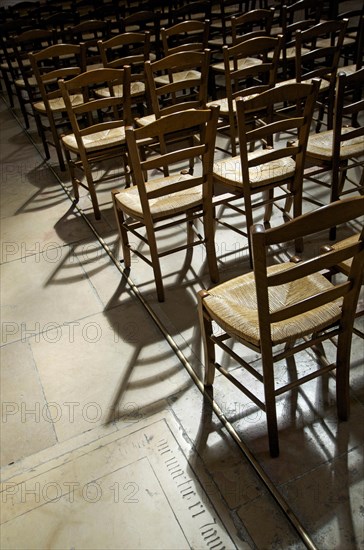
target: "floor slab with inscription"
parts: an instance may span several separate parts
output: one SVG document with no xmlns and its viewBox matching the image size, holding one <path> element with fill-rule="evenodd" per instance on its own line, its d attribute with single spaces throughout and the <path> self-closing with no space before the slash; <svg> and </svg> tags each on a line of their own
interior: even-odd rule
<svg viewBox="0 0 364 550">
<path fill-rule="evenodd" d="M 238 548 L 233 539 L 234 528 L 223 520 L 223 502 L 216 499 L 216 491 L 209 493 L 207 475 L 194 459 L 192 465 L 188 458 L 191 450 L 179 432 L 180 428 L 170 413 L 166 412 L 135 424 L 124 430 L 119 430 L 70 450 L 58 448 L 53 457 L 51 449 L 41 457 L 33 455 L 21 473 L 9 469 L 2 483 L 3 507 L 0 545 L 4 548 L 28 549 L 95 549 L 119 548 L 138 549 L 166 549 L 213 548 L 217 550 Z"/>
</svg>

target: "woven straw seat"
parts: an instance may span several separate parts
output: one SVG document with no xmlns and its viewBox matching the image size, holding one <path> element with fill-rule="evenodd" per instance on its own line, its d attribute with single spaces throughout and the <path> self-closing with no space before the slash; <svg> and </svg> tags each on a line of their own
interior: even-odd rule
<svg viewBox="0 0 364 550">
<path fill-rule="evenodd" d="M 62 97 L 57 97 L 59 98 L 49 99 L 48 104 L 49 102 L 49 108 L 54 112 L 63 111 L 67 110 Z M 45 114 L 47 110 L 47 105 L 42 101 L 33 103 L 33 108 L 38 111 Z M 83 97 L 79 93 L 74 95 L 70 96 L 70 100 L 73 105 L 79 105 L 83 103 Z"/>
<path fill-rule="evenodd" d="M 183 212 L 188 208 L 192 208 L 202 202 L 202 190 L 200 186 L 196 186 L 179 192 L 171 193 L 149 200 L 151 214 L 153 219 L 157 219 L 172 211 L 176 213 Z M 143 217 L 143 213 L 138 188 L 134 186 L 122 190 L 115 195 L 115 199 L 124 212 L 138 219 Z M 178 175 L 150 180 L 148 184 L 148 191 L 158 190 L 159 191 L 168 186 L 185 180 L 192 179 L 191 175 L 178 174 Z"/>
<path fill-rule="evenodd" d="M 83 136 L 82 140 L 86 152 L 91 152 L 111 147 L 125 144 L 125 127 L 115 128 L 109 130 L 105 130 L 87 135 Z M 78 153 L 79 149 L 76 138 L 74 134 L 68 134 L 62 137 L 62 142 L 64 146 L 71 151 Z"/>
<path fill-rule="evenodd" d="M 358 241 L 359 237 L 359 234 L 354 234 L 354 235 L 330 245 L 330 247 L 334 250 L 340 250 L 344 248 L 348 245 L 354 244 Z M 344 273 L 349 274 L 352 263 L 352 258 L 349 258 L 349 259 L 339 263 L 338 265 L 338 269 Z M 364 272 L 363 274 L 363 282 L 364 280 Z"/>
<path fill-rule="evenodd" d="M 16 86 L 20 88 L 24 88 L 26 85 L 25 79 L 21 78 L 20 79 L 16 79 L 14 82 Z M 37 82 L 35 78 L 36 77 L 31 77 L 27 79 L 27 84 L 32 87 L 34 88 L 37 86 Z"/>
<path fill-rule="evenodd" d="M 136 124 L 139 126 L 145 126 L 156 120 L 156 116 L 155 114 L 152 114 L 142 117 L 136 119 Z"/>
<path fill-rule="evenodd" d="M 130 89 L 130 93 L 131 97 L 135 96 L 144 95 L 145 93 L 145 83 L 140 81 L 131 82 Z M 107 88 L 102 88 L 97 91 L 97 97 L 110 97 L 110 90 Z M 115 96 L 121 96 L 122 98 L 123 92 L 123 85 L 113 86 L 113 92 Z"/>
<path fill-rule="evenodd" d="M 140 128 L 126 127 L 126 137 L 134 186 L 123 190 L 114 190 L 112 194 L 116 217 L 119 229 L 125 267 L 131 268 L 131 250 L 152 267 L 159 301 L 164 301 L 164 288 L 159 257 L 203 243 L 206 247 L 207 261 L 211 280 L 217 282 L 218 274 L 214 243 L 213 209 L 212 196 L 213 187 L 212 174 L 212 167 L 218 116 L 218 106 L 210 109 L 181 111 L 160 117 L 155 122 Z M 184 222 L 187 224 L 187 243 L 160 252 L 156 236 L 158 231 L 165 231 Z M 196 218 L 202 218 L 203 231 L 199 228 L 197 241 L 193 225 Z M 197 158 L 201 159 L 201 175 L 194 175 L 193 168 Z M 149 179 L 157 167 L 164 173 L 163 177 Z M 148 253 L 140 252 L 139 239 L 148 245 Z M 145 143 L 153 145 L 153 153 L 145 155 Z M 186 136 L 198 136 L 190 144 L 186 148 Z M 130 243 L 128 233 L 132 233 L 133 239 Z M 170 134 L 174 137 L 171 145 Z"/>
<path fill-rule="evenodd" d="M 186 80 L 200 79 L 202 74 L 198 71 L 193 70 L 190 70 L 186 71 L 176 72 L 172 74 L 172 81 L 175 82 Z M 156 83 L 161 84 L 167 84 L 171 81 L 169 75 L 164 75 L 160 76 L 156 76 L 155 79 Z"/>
<path fill-rule="evenodd" d="M 307 147 L 307 153 L 310 157 L 325 160 L 330 160 L 332 157 L 334 137 L 334 132 L 331 130 L 314 134 L 310 134 Z M 340 158 L 342 159 L 364 155 L 364 134 L 342 142 L 340 149 Z M 352 127 L 346 127 L 342 129 L 342 134 L 352 132 L 356 129 Z"/>
<path fill-rule="evenodd" d="M 296 162 L 290 157 L 283 158 L 249 167 L 249 185 L 253 188 L 260 187 L 281 181 L 293 176 L 296 168 Z M 238 185 L 243 186 L 243 177 L 242 173 L 241 160 L 240 156 L 224 159 L 214 163 L 214 177 L 219 181 L 227 183 L 233 182 Z M 259 151 L 248 152 L 248 160 L 250 161 L 263 155 L 265 150 L 257 150 Z"/>
<path fill-rule="evenodd" d="M 256 290 L 254 273 L 249 273 L 229 281 L 209 290 L 208 295 L 204 299 L 204 304 L 212 319 L 218 322 L 220 319 L 224 319 L 224 329 L 240 341 L 247 341 L 256 346 L 260 346 L 261 342 L 257 307 Z M 306 313 L 291 318 L 289 324 L 284 321 L 272 324 L 271 331 L 272 344 L 276 345 L 288 341 L 293 341 L 313 332 L 315 329 L 320 330 L 337 321 L 340 317 L 342 300 L 341 299 Z M 271 313 L 283 307 L 287 307 L 314 294 L 334 287 L 323 275 L 315 274 L 309 277 L 293 281 L 287 284 L 270 290 L 270 302 L 272 306 Z M 292 268 L 294 264 L 288 262 L 283 264 L 272 266 L 267 270 L 269 274 Z"/>
<path fill-rule="evenodd" d="M 282 395 L 315 378 L 322 376 L 335 369 L 336 373 L 338 417 L 342 420 L 347 419 L 349 412 L 349 383 L 351 339 L 364 266 L 364 230 L 363 225 L 364 197 L 359 196 L 349 199 L 344 199 L 302 215 L 275 228 L 266 229 L 260 224 L 251 226 L 253 271 L 234 278 L 207 290 L 201 290 L 198 295 L 200 326 L 204 346 L 205 386 L 213 385 L 216 369 L 231 382 L 257 406 L 266 413 L 270 452 L 273 457 L 279 455 L 278 428 L 276 401 Z M 321 252 L 315 246 L 305 253 L 305 259 L 282 260 L 282 251 L 287 249 L 287 244 L 298 238 L 311 241 L 318 234 L 329 229 L 333 218 L 339 224 L 361 223 L 361 232 L 353 239 L 345 239 L 336 250 L 333 246 Z M 349 262 L 350 267 L 339 280 L 329 280 L 329 274 L 341 262 Z M 300 352 L 300 361 L 305 362 L 304 352 L 309 349 L 310 358 L 303 374 L 295 371 L 294 355 Z M 322 342 L 333 345 L 333 337 L 337 343 L 332 350 L 336 355 L 331 363 L 326 356 Z M 229 370 L 220 363 L 215 350 L 217 346 L 233 368 Z M 249 362 L 244 346 L 260 355 L 260 362 L 255 358 Z M 275 363 L 279 363 L 280 378 L 276 374 Z M 262 399 L 256 382 L 262 385 Z M 317 364 L 310 364 L 316 356 Z M 244 347 L 236 346 L 236 340 Z M 220 384 L 220 377 L 214 385 Z"/>
<path fill-rule="evenodd" d="M 236 67 L 234 67 L 234 60 L 231 60 L 229 64 L 230 70 L 242 69 L 254 66 L 254 65 L 258 65 L 262 63 L 262 60 L 251 57 L 247 57 L 249 58 L 238 59 L 236 63 Z M 214 71 L 218 72 L 225 73 L 225 66 L 224 62 L 220 62 L 222 63 L 217 63 L 212 65 L 211 67 Z"/>
<path fill-rule="evenodd" d="M 320 83 L 319 92 L 321 93 L 329 90 L 330 86 L 330 82 L 324 79 L 321 79 Z M 297 82 L 297 81 L 294 77 L 293 79 L 289 79 L 284 81 L 278 82 L 276 84 L 277 87 L 284 85 L 288 83 L 293 83 Z M 309 78 L 311 79 L 304 79 L 300 82 L 307 83 L 312 83 L 313 79 L 314 78 Z"/>
</svg>

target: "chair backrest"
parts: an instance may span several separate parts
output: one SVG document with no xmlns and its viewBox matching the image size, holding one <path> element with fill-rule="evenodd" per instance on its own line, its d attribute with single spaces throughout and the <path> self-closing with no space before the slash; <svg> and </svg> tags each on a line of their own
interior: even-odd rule
<svg viewBox="0 0 364 550">
<path fill-rule="evenodd" d="M 149 31 L 151 36 L 151 46 L 158 58 L 161 48 L 160 27 L 161 13 L 143 9 L 142 11 L 137 11 L 120 19 L 120 28 L 122 33 L 131 32 L 142 32 Z"/>
<path fill-rule="evenodd" d="M 278 37 L 272 37 L 264 36 L 252 38 L 230 47 L 224 46 L 223 51 L 225 71 L 226 89 L 226 95 L 229 102 L 239 96 L 246 96 L 263 91 L 275 85 L 277 72 L 278 62 L 283 38 L 279 35 Z M 253 64 L 252 60 L 256 60 Z"/>
<path fill-rule="evenodd" d="M 138 189 L 144 215 L 151 218 L 149 201 L 165 195 L 171 205 L 171 214 L 173 214 L 173 194 L 178 192 L 198 186 L 203 189 L 203 196 L 212 198 L 213 183 L 212 178 L 213 161 L 219 108 L 214 106 L 209 109 L 181 111 L 169 115 L 159 119 L 146 126 L 140 128 L 126 127 L 126 137 L 133 180 Z M 164 147 L 158 148 L 154 155 L 145 157 L 145 144 L 168 143 L 171 135 L 174 137 L 179 134 L 193 136 L 198 136 L 193 145 L 186 146 L 185 142 L 169 151 Z M 149 190 L 146 184 L 148 172 L 160 169 L 165 172 L 181 174 L 179 179 L 172 184 L 160 188 L 152 186 Z M 196 175 L 192 175 L 190 170 L 191 161 L 195 162 L 199 158 L 203 167 Z"/>
<path fill-rule="evenodd" d="M 345 35 L 347 24 L 347 20 L 337 21 L 332 20 L 320 23 L 306 30 L 297 30 L 296 35 L 296 80 L 299 81 L 311 78 L 329 76 L 331 80 L 335 79 L 339 61 L 341 49 Z"/>
<path fill-rule="evenodd" d="M 240 42 L 248 39 L 264 35 L 269 36 L 271 31 L 275 10 L 274 6 L 268 9 L 255 9 L 237 16 L 232 16 L 231 20 L 232 44 L 235 45 Z"/>
<path fill-rule="evenodd" d="M 341 325 L 350 335 L 354 320 L 357 301 L 361 284 L 364 261 L 364 231 L 362 230 L 358 240 L 339 249 L 323 254 L 315 247 L 311 250 L 312 254 L 306 253 L 308 257 L 296 263 L 287 263 L 267 271 L 268 263 L 268 247 L 279 245 L 286 249 L 288 243 L 295 239 L 303 239 L 331 228 L 334 219 L 337 225 L 348 223 L 361 217 L 364 211 L 364 197 L 357 196 L 353 198 L 340 200 L 296 218 L 278 227 L 266 230 L 262 225 L 253 226 L 251 230 L 253 262 L 256 287 L 257 305 L 262 352 L 271 353 L 272 337 L 277 323 L 285 323 L 285 341 L 289 340 L 290 318 L 298 316 L 302 316 L 302 335 L 320 331 L 320 327 L 310 323 L 310 311 L 332 303 L 333 311 L 341 312 Z M 322 277 L 322 284 L 318 279 L 316 284 L 306 288 L 301 278 L 327 271 L 350 258 L 353 258 L 349 275 L 345 281 L 339 281 L 335 284 L 325 284 L 326 279 Z M 275 288 L 284 285 L 290 290 L 285 305 L 274 300 Z M 322 310 L 322 326 L 325 326 L 325 310 Z"/>
<path fill-rule="evenodd" d="M 170 25 L 175 25 L 180 22 L 191 20 L 192 21 L 205 21 L 207 18 L 209 21 L 211 14 L 211 2 L 208 0 L 196 0 L 192 2 L 187 2 L 183 4 L 175 9 L 170 10 Z"/>
<path fill-rule="evenodd" d="M 333 139 L 333 170 L 337 172 L 340 163 L 340 159 L 349 158 L 352 154 L 351 147 L 355 144 L 363 143 L 361 149 L 364 153 L 364 125 L 363 121 L 364 111 L 364 67 L 355 72 L 347 75 L 339 70 L 337 77 L 335 104 L 334 108 Z"/>
<path fill-rule="evenodd" d="M 202 52 L 191 51 L 175 53 L 154 62 L 149 61 L 145 63 L 145 71 L 147 83 L 147 87 L 153 112 L 157 119 L 167 114 L 182 110 L 205 108 L 207 101 L 208 77 L 210 54 L 209 49 Z M 168 83 L 158 83 L 154 77 L 162 75 L 160 74 L 168 75 Z M 173 73 L 185 71 L 187 75 L 186 78 L 178 79 L 173 80 Z M 191 72 L 191 77 L 187 76 L 189 71 Z"/>
<path fill-rule="evenodd" d="M 316 78 L 311 84 L 292 83 L 273 88 L 261 93 L 250 99 L 237 99 L 236 103 L 242 177 L 244 195 L 248 196 L 258 187 L 262 175 L 269 177 L 274 176 L 274 164 L 280 167 L 277 174 L 277 179 L 282 180 L 285 163 L 281 161 L 287 161 L 287 171 L 291 171 L 292 165 L 291 158 L 296 162 L 293 177 L 295 189 L 301 189 L 307 144 L 314 107 L 320 83 Z M 274 148 L 278 135 L 282 139 L 283 134 L 290 136 L 290 141 L 284 146 Z M 258 113 L 254 127 L 250 129 L 252 117 L 254 113 Z M 297 137 L 296 143 L 292 145 L 292 134 Z"/>
<path fill-rule="evenodd" d="M 171 27 L 161 29 L 161 34 L 164 56 L 183 51 L 202 51 L 208 47 L 210 20 L 199 21 L 195 20 L 187 20 L 176 24 Z"/>
<path fill-rule="evenodd" d="M 33 94 L 30 86 L 28 86 L 29 79 L 33 76 L 28 56 L 31 51 L 39 51 L 51 45 L 55 42 L 55 35 L 52 30 L 42 29 L 31 29 L 9 39 L 8 43 L 10 50 L 12 50 L 11 56 L 12 60 L 11 64 L 15 70 L 14 74 L 14 78 L 19 78 L 19 74 L 22 76 L 30 98 Z"/>
<path fill-rule="evenodd" d="M 56 44 L 34 53 L 29 53 L 29 57 L 33 73 L 36 79 L 39 90 L 49 116 L 51 116 L 49 102 L 50 100 L 62 97 L 61 91 L 58 85 L 58 80 L 62 78 L 65 80 L 80 74 L 81 70 L 81 46 L 74 44 Z"/>
<path fill-rule="evenodd" d="M 241 14 L 252 10 L 256 8 L 256 0 L 220 0 L 212 7 L 211 14 L 211 23 L 212 39 L 221 39 L 222 44 L 226 44 L 228 36 L 231 31 L 231 17 L 240 15 Z"/>
<path fill-rule="evenodd" d="M 288 71 L 289 57 L 287 54 L 290 49 L 295 47 L 295 38 L 297 30 L 309 29 L 320 21 L 322 3 L 315 0 L 300 0 L 289 4 L 284 1 L 281 11 L 281 32 L 284 39 L 284 43 L 282 49 L 282 66 L 283 80 L 288 79 Z"/>
<path fill-rule="evenodd" d="M 113 68 L 121 68 L 125 65 L 130 65 L 132 73 L 132 80 L 140 77 L 140 73 L 144 72 L 144 63 L 149 60 L 150 50 L 150 34 L 147 30 L 146 32 L 129 32 L 119 34 L 107 40 L 99 41 L 98 45 L 101 57 L 104 67 Z"/>
<path fill-rule="evenodd" d="M 81 155 L 85 154 L 84 139 L 91 140 L 93 134 L 111 131 L 131 123 L 130 98 L 130 67 L 126 66 L 122 69 L 99 68 L 87 71 L 69 80 L 59 79 L 59 84 L 72 128 Z M 76 94 L 82 94 L 84 103 L 75 105 L 71 97 Z M 109 88 L 109 95 L 105 97 L 97 96 L 97 89 Z M 123 96 L 115 96 L 114 89 L 118 84 L 123 86 Z"/>
<path fill-rule="evenodd" d="M 107 40 L 110 36 L 110 26 L 109 21 L 98 20 L 94 19 L 89 19 L 71 27 L 66 30 L 69 36 L 69 42 L 82 45 L 81 56 L 82 54 L 82 66 L 83 70 L 87 70 L 88 67 L 93 67 L 102 66 L 101 58 L 97 44 L 99 40 Z"/>
</svg>

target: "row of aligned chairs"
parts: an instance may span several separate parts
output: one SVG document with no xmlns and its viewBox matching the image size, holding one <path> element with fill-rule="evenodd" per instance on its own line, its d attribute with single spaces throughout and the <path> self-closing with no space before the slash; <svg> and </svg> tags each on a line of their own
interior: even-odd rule
<svg viewBox="0 0 364 550">
<path fill-rule="evenodd" d="M 95 54 L 100 53 L 105 68 L 94 68 L 85 64 L 85 46 L 77 44 L 53 44 L 28 54 L 29 64 L 42 98 L 31 102 L 40 129 L 40 115 L 51 124 L 55 113 L 66 118 L 65 134 L 52 133 L 55 143 L 61 143 L 66 156 L 77 201 L 79 186 L 86 183 L 75 172 L 82 167 L 96 216 L 100 217 L 93 177 L 94 164 L 99 171 L 101 161 L 123 160 L 126 186 L 113 192 L 112 197 L 119 230 L 125 268 L 131 270 L 131 252 L 143 258 L 152 267 L 159 301 L 164 301 L 165 295 L 160 258 L 183 248 L 180 244 L 170 250 L 159 250 L 157 235 L 164 229 L 187 224 L 187 249 L 202 242 L 205 246 L 208 268 L 214 287 L 199 292 L 199 311 L 205 354 L 205 386 L 212 386 L 216 368 L 266 413 L 270 451 L 273 457 L 279 453 L 276 401 L 284 393 L 317 376 L 323 376 L 336 368 L 338 415 L 343 420 L 349 415 L 349 383 L 350 345 L 364 262 L 364 237 L 362 228 L 348 241 L 328 245 L 308 259 L 299 261 L 297 254 L 303 251 L 303 240 L 341 224 L 356 223 L 364 213 L 364 198 L 360 196 L 331 201 L 329 205 L 302 215 L 302 202 L 306 160 L 310 156 L 326 163 L 326 170 L 342 174 L 338 189 L 342 192 L 349 170 L 363 170 L 364 137 L 362 124 L 364 71 L 355 60 L 353 71 L 344 73 L 338 63 L 325 69 L 336 74 L 327 119 L 328 130 L 311 133 L 314 110 L 318 108 L 320 117 L 313 130 L 321 130 L 323 117 L 317 102 L 326 74 L 311 74 L 307 81 L 295 81 L 276 81 L 283 40 L 279 33 L 275 36 L 255 36 L 223 47 L 223 71 L 216 67 L 211 71 L 211 51 L 177 51 L 153 60 L 146 60 L 143 50 L 135 63 L 143 70 L 132 79 L 132 62 L 117 56 L 105 63 L 106 47 L 115 48 L 120 35 L 96 42 Z M 216 222 L 225 223 L 216 213 L 237 199 L 244 204 L 244 211 L 238 206 L 239 219 L 245 221 L 245 230 L 253 271 L 219 284 L 219 272 L 214 240 Z M 321 368 L 277 386 L 275 382 L 274 363 L 302 351 L 311 346 L 321 362 Z M 263 385 L 263 400 L 257 396 L 255 388 L 235 377 L 221 364 L 215 350 L 218 345 Z M 216 159 L 217 134 L 232 126 L 225 121 L 233 111 L 234 140 L 229 134 L 231 144 L 228 157 Z M 225 81 L 226 97 L 207 98 L 211 73 Z M 256 370 L 237 349 L 237 342 L 262 355 L 262 370 Z M 273 250 L 286 248 L 288 242 L 294 253 L 293 260 L 269 267 Z M 337 337 L 337 355 L 333 362 L 323 361 L 322 343 Z M 283 225 L 269 229 L 272 206 L 283 201 Z M 245 71 L 246 86 L 228 93 L 233 73 Z M 311 38 L 315 25 L 298 33 L 295 44 L 301 48 L 305 32 L 317 50 L 317 37 Z M 264 207 L 264 224 L 253 224 L 253 208 Z M 137 237 L 149 246 L 145 256 L 133 244 Z M 258 83 L 252 82 L 263 69 L 268 77 Z M 343 41 L 347 26 L 345 21 L 337 27 Z M 224 114 L 223 105 L 231 99 L 235 103 Z M 356 190 L 363 194 L 363 175 Z M 261 58 L 253 56 L 267 43 Z M 289 134 L 289 141 L 282 145 L 282 135 Z M 58 62 L 50 64 L 52 52 Z M 328 51 L 332 46 L 331 41 L 323 46 Z M 143 33 L 145 45 L 150 34 Z M 339 271 L 345 279 L 334 278 Z M 54 106 L 51 116 L 47 108 Z"/>
</svg>

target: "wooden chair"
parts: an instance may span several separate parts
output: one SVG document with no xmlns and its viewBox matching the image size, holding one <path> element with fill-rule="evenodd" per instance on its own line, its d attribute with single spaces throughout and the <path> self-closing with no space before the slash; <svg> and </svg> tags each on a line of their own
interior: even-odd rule
<svg viewBox="0 0 364 550">
<path fill-rule="evenodd" d="M 161 54 L 161 40 L 160 36 L 161 20 L 161 12 L 143 9 L 121 18 L 120 23 L 121 33 L 132 32 L 141 32 L 150 31 L 150 36 L 151 52 L 155 59 L 159 58 Z"/>
<path fill-rule="evenodd" d="M 121 68 L 125 65 L 131 66 L 131 82 L 130 89 L 132 102 L 136 104 L 138 111 L 141 116 L 149 110 L 148 99 L 146 92 L 146 87 L 144 71 L 144 63 L 150 59 L 150 33 L 147 31 L 142 33 L 130 32 L 119 34 L 107 40 L 98 42 L 99 49 L 102 61 L 104 67 L 113 68 Z M 117 95 L 123 94 L 122 89 L 119 87 L 113 91 Z M 106 89 L 99 93 L 103 95 L 109 95 L 109 91 L 107 87 Z"/>
<path fill-rule="evenodd" d="M 271 265 L 271 247 L 279 246 L 286 250 L 287 242 L 315 235 L 329 228 L 334 218 L 338 224 L 347 223 L 362 215 L 364 211 L 364 196 L 336 202 L 305 214 L 278 227 L 266 230 L 260 224 L 252 226 L 251 235 L 254 271 L 243 275 L 199 293 L 199 307 L 201 330 L 205 353 L 205 386 L 211 386 L 214 382 L 215 369 L 225 376 L 255 404 L 266 413 L 270 454 L 276 457 L 279 453 L 278 430 L 276 403 L 278 397 L 306 382 L 336 369 L 336 390 L 338 415 L 340 420 L 347 420 L 349 413 L 349 385 L 350 351 L 353 325 L 364 265 L 364 231 L 362 230 L 356 243 L 347 245 L 322 255 L 315 246 L 311 255 L 301 261 L 289 261 Z M 295 354 L 309 348 L 315 353 L 318 361 L 316 368 L 304 373 L 292 372 L 292 360 Z M 352 257 L 350 273 L 343 282 L 335 284 L 327 280 L 322 272 Z M 321 359 L 322 342 L 337 338 L 337 352 L 333 363 Z M 240 368 L 231 372 L 216 361 L 215 346 L 220 347 Z M 232 346 L 238 343 L 261 355 L 262 371 L 246 361 L 240 347 Z M 289 357 L 290 361 L 285 377 L 280 369 L 280 380 L 277 380 L 275 364 Z M 263 398 L 258 392 L 256 380 L 261 383 Z M 212 323 L 217 323 L 219 331 L 214 333 Z"/>
<path fill-rule="evenodd" d="M 347 20 L 333 21 L 321 22 L 309 29 L 305 30 L 297 30 L 296 37 L 296 43 L 295 80 L 298 82 L 306 81 L 316 77 L 321 79 L 321 84 L 317 104 L 319 111 L 317 122 L 316 131 L 320 129 L 325 112 L 327 117 L 326 124 L 328 129 L 332 129 L 333 117 L 333 109 L 335 93 L 335 84 L 340 55 L 347 25 Z"/>
<path fill-rule="evenodd" d="M 231 21 L 232 45 L 235 45 L 242 41 L 259 36 L 270 36 L 275 12 L 275 8 L 273 7 L 267 9 L 255 9 L 237 16 L 232 16 Z"/>
<path fill-rule="evenodd" d="M 348 22 L 346 29 L 345 35 L 341 49 L 341 56 L 344 64 L 355 63 L 358 56 L 358 45 L 362 20 L 364 16 L 364 4 L 362 3 L 361 9 L 353 9 L 340 12 L 337 17 L 338 20 L 347 20 Z M 363 55 L 363 44 L 362 46 L 361 55 Z"/>
<path fill-rule="evenodd" d="M 323 254 L 324 253 L 339 250 L 349 245 L 357 243 L 360 237 L 359 233 L 355 233 L 348 238 L 340 240 L 335 243 L 323 246 L 321 250 Z M 330 274 L 330 280 L 332 280 L 331 277 L 339 273 L 343 274 L 348 277 L 352 266 L 352 258 L 345 260 L 332 267 Z M 360 298 L 360 294 L 359 296 L 358 303 L 356 308 L 355 315 L 355 319 L 364 316 L 364 300 Z M 353 326 L 353 333 L 360 337 L 364 339 L 364 332 Z M 364 274 L 363 272 L 362 285 L 364 285 Z"/>
<path fill-rule="evenodd" d="M 20 108 L 24 121 L 25 128 L 29 128 L 29 116 L 33 116 L 33 111 L 31 107 L 33 101 L 39 97 L 39 91 L 29 62 L 28 53 L 32 51 L 38 51 L 53 44 L 56 39 L 52 30 L 34 28 L 23 32 L 8 39 L 5 50 L 7 59 L 7 64 L 10 70 L 12 83 L 13 83 Z M 38 121 L 36 118 L 38 132 L 40 133 Z"/>
<path fill-rule="evenodd" d="M 169 26 L 173 26 L 184 21 L 203 21 L 210 20 L 211 12 L 211 2 L 208 0 L 195 0 L 191 2 L 183 3 L 175 9 L 170 10 L 170 15 Z"/>
<path fill-rule="evenodd" d="M 344 72 L 347 74 L 357 71 L 363 67 L 364 45 L 364 16 L 360 17 L 359 25 L 357 31 L 356 37 L 355 46 L 356 51 L 353 51 L 353 60 L 352 58 L 353 63 L 345 64 L 337 69 Z"/>
<path fill-rule="evenodd" d="M 14 83 L 14 64 L 16 69 L 16 62 L 13 47 L 9 44 L 9 40 L 21 33 L 35 28 L 35 21 L 27 18 L 15 21 L 7 19 L 0 24 L 0 69 L 1 75 L 9 101 L 10 107 L 14 109 L 14 100 L 17 96 Z"/>
<path fill-rule="evenodd" d="M 247 97 L 253 94 L 259 93 L 274 86 L 276 82 L 277 67 L 282 43 L 282 36 L 274 37 L 262 36 L 249 39 L 230 47 L 223 46 L 224 64 L 224 74 L 226 86 L 226 96 L 219 100 L 214 99 L 212 103 L 220 105 L 220 121 L 218 131 L 228 135 L 230 139 L 232 156 L 236 155 L 237 128 L 236 109 L 236 97 Z M 270 52 L 274 55 L 268 60 Z"/>
<path fill-rule="evenodd" d="M 130 66 L 123 69 L 102 68 L 90 70 L 69 80 L 60 79 L 59 84 L 73 133 L 64 135 L 61 138 L 72 181 L 76 202 L 79 198 L 79 185 L 89 190 L 96 220 L 100 218 L 100 211 L 95 188 L 93 166 L 97 164 L 97 172 L 100 172 L 100 162 L 110 159 L 123 159 L 125 171 L 126 183 L 129 184 L 129 178 L 127 166 L 127 153 L 125 137 L 125 125 L 131 123 L 130 100 Z M 110 96 L 101 98 L 97 96 L 97 87 L 104 88 L 109 86 Z M 122 97 L 114 95 L 113 89 L 117 85 L 122 85 L 124 93 Z M 83 97 L 83 104 L 75 105 L 72 99 L 75 95 L 81 93 Z M 76 169 L 80 169 L 87 182 L 82 181 L 76 174 Z M 98 181 L 106 179 L 102 176 Z"/>
<path fill-rule="evenodd" d="M 145 72 L 148 92 L 153 114 L 141 118 L 136 121 L 139 126 L 145 125 L 167 114 L 181 110 L 206 108 L 208 89 L 208 78 L 210 54 L 209 49 L 202 52 L 190 51 L 177 52 L 154 62 L 146 61 L 145 66 Z M 178 78 L 174 77 L 177 73 Z"/>
<path fill-rule="evenodd" d="M 98 42 L 101 40 L 106 40 L 110 38 L 110 25 L 108 21 L 92 19 L 82 21 L 78 24 L 68 28 L 67 32 L 69 36 L 69 42 L 81 45 L 81 60 L 83 72 L 89 69 L 101 68 L 103 66 L 98 46 Z"/>
<path fill-rule="evenodd" d="M 363 92 L 364 84 L 364 67 L 360 70 L 347 75 L 340 71 L 337 77 L 337 88 L 335 100 L 333 129 L 310 135 L 307 146 L 307 169 L 304 176 L 319 184 L 327 187 L 330 191 L 330 203 L 350 193 L 364 193 L 364 178 L 363 174 L 364 160 L 364 128 L 363 124 L 364 102 Z M 360 170 L 358 177 L 348 177 L 348 171 L 352 169 L 356 170 Z M 322 176 L 325 172 L 329 172 L 330 178 L 327 183 Z M 335 239 L 335 226 L 331 231 L 331 238 Z"/>
<path fill-rule="evenodd" d="M 211 14 L 211 34 L 209 42 L 209 47 L 214 50 L 219 49 L 224 45 L 231 45 L 231 20 L 232 16 L 236 16 L 255 9 L 256 5 L 256 0 L 220 0 L 212 7 Z"/>
<path fill-rule="evenodd" d="M 29 56 L 33 73 L 41 96 L 40 100 L 33 102 L 32 106 L 34 111 L 39 117 L 40 123 L 42 127 L 42 133 L 49 132 L 52 137 L 52 142 L 46 140 L 44 148 L 46 159 L 50 158 L 48 143 L 55 147 L 59 164 L 61 170 L 65 170 L 65 166 L 60 139 L 60 133 L 65 131 L 70 122 L 66 116 L 66 107 L 57 81 L 61 78 L 65 80 L 80 74 L 81 70 L 80 66 L 81 62 L 81 48 L 79 45 L 67 44 L 55 44 L 35 53 L 30 53 Z M 84 102 L 81 94 L 76 94 L 71 97 L 72 105 L 79 105 Z"/>
<path fill-rule="evenodd" d="M 250 229 L 253 224 L 253 210 L 265 206 L 264 222 L 269 223 L 273 205 L 279 206 L 279 201 L 285 198 L 286 202 L 283 212 L 285 219 L 289 218 L 288 210 L 293 200 L 293 218 L 302 214 L 302 187 L 306 148 L 314 106 L 318 91 L 319 81 L 315 79 L 312 84 L 289 84 L 285 86 L 273 88 L 247 99 L 236 99 L 236 105 L 240 151 L 240 155 L 214 162 L 214 178 L 222 187 L 223 194 L 221 199 L 217 194 L 216 202 L 232 208 L 246 224 L 246 230 L 230 224 L 218 216 L 218 221 L 248 238 L 249 251 L 251 250 Z M 286 146 L 274 148 L 278 136 L 282 139 L 283 134 L 292 137 L 292 133 L 298 135 L 298 140 L 294 147 L 289 140 Z M 302 247 L 298 241 L 296 245 L 298 252 Z M 256 118 L 253 127 L 251 123 L 254 113 Z M 243 207 L 239 206 L 243 198 Z M 279 194 L 274 194 L 275 189 Z M 262 195 L 261 199 L 256 195 Z"/>
<path fill-rule="evenodd" d="M 214 243 L 212 196 L 212 170 L 218 112 L 218 107 L 205 110 L 188 110 L 165 116 L 142 128 L 127 128 L 126 133 L 132 176 L 134 185 L 127 189 L 113 192 L 115 211 L 119 227 L 125 267 L 131 268 L 131 250 L 152 267 L 159 301 L 164 301 L 164 288 L 159 258 L 185 248 L 190 249 L 201 242 L 205 243 L 211 281 L 218 281 L 218 274 Z M 186 129 L 192 135 L 199 135 L 193 146 L 187 147 L 183 144 L 178 148 L 145 157 L 144 145 L 151 141 L 158 142 L 162 137 L 165 143 L 169 142 L 169 133 L 175 135 L 180 131 L 185 135 Z M 184 220 L 187 224 L 187 244 L 170 249 L 157 247 L 156 232 L 181 224 Z M 205 237 L 194 242 L 193 224 L 196 217 L 202 217 Z M 128 232 L 148 245 L 150 256 L 145 256 L 135 244 L 135 248 L 128 238 Z M 155 176 L 147 182 L 147 173 L 157 169 L 165 170 L 166 166 L 170 175 L 166 177 Z M 202 170 L 195 176 L 190 169 L 191 160 L 201 159 Z"/>
<path fill-rule="evenodd" d="M 164 56 L 166 56 L 183 51 L 202 51 L 208 48 L 208 42 L 210 22 L 207 20 L 200 21 L 194 20 L 185 20 L 187 21 L 180 22 L 168 28 L 161 28 L 161 36 Z"/>
<path fill-rule="evenodd" d="M 297 30 L 304 30 L 309 29 L 320 21 L 322 4 L 316 0 L 298 0 L 290 4 L 283 2 L 281 13 L 281 33 L 284 39 L 280 61 L 280 80 L 285 81 L 295 75 L 295 70 L 296 48 L 295 38 Z"/>
</svg>

